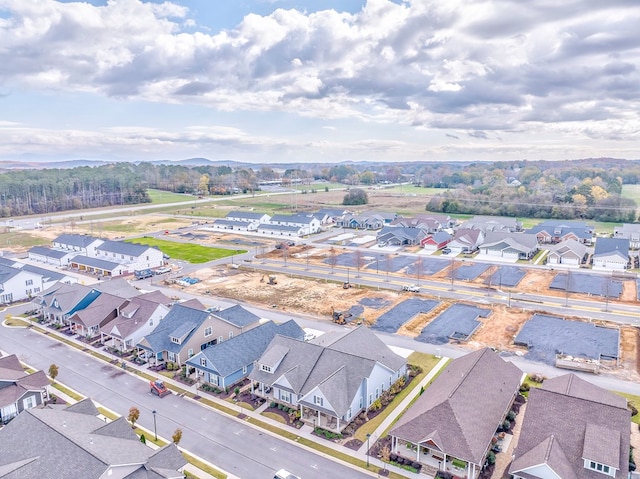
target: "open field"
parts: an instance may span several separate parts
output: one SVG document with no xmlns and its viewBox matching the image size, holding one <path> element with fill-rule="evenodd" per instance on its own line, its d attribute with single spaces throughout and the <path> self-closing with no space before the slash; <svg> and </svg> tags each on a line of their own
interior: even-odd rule
<svg viewBox="0 0 640 479">
<path fill-rule="evenodd" d="M 151 200 L 152 204 L 162 204 L 184 202 L 193 202 L 194 198 L 192 195 L 181 194 L 165 191 L 152 189 L 148 189 L 147 192 Z"/>
<path fill-rule="evenodd" d="M 174 259 L 183 260 L 193 264 L 203 263 L 247 252 L 246 250 L 234 250 L 210 247 L 192 243 L 181 243 L 144 236 L 146 237 L 131 239 L 126 241 L 131 243 L 140 244 L 156 247 L 164 253 Z"/>
</svg>

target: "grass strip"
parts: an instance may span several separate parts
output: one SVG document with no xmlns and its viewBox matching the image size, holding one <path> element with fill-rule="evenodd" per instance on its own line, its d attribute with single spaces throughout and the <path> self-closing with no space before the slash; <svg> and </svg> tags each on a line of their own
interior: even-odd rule
<svg viewBox="0 0 640 479">
<path fill-rule="evenodd" d="M 222 472 L 206 463 L 202 461 L 188 453 L 182 452 L 183 456 L 187 459 L 187 461 L 195 467 L 204 472 L 218 479 L 226 479 L 228 476 Z"/>
<path fill-rule="evenodd" d="M 408 363 L 421 368 L 422 372 L 414 377 L 409 386 L 396 395 L 389 405 L 385 409 L 384 411 L 372 419 L 364 423 L 354 434 L 354 438 L 363 442 L 366 441 L 367 434 L 372 434 L 377 428 L 389 415 L 393 413 L 398 406 L 407 396 L 413 392 L 422 380 L 435 366 L 441 359 L 426 353 L 413 352 L 408 359 Z"/>
<path fill-rule="evenodd" d="M 70 397 L 76 401 L 80 401 L 84 399 L 85 397 L 77 393 L 58 383 L 54 382 L 51 386 L 60 391 L 66 395 Z"/>
</svg>

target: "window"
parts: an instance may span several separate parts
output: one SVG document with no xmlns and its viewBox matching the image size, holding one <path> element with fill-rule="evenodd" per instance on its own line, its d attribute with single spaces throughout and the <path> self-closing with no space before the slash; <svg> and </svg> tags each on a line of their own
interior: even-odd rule
<svg viewBox="0 0 640 479">
<path fill-rule="evenodd" d="M 171 342 L 176 344 L 180 344 L 180 339 L 175 337 L 171 337 Z"/>
<path fill-rule="evenodd" d="M 609 466 L 593 461 L 591 461 L 587 462 L 585 459 L 585 468 L 604 473 L 605 474 L 610 475 L 611 469 Z"/>
<path fill-rule="evenodd" d="M 285 391 L 280 391 L 279 394 L 280 394 L 280 398 L 282 401 L 290 403 L 291 401 L 291 397 L 289 392 Z"/>
<path fill-rule="evenodd" d="M 212 335 L 212 327 L 206 327 L 204 331 L 204 336 L 207 337 Z"/>
<path fill-rule="evenodd" d="M 176 360 L 176 356 L 175 353 L 169 352 L 168 355 L 168 361 L 174 361 Z"/>
<path fill-rule="evenodd" d="M 25 281 L 26 286 L 34 285 L 33 284 L 33 280 L 31 279 Z"/>
<path fill-rule="evenodd" d="M 247 366 L 243 366 L 242 371 L 243 374 L 247 374 Z"/>
<path fill-rule="evenodd" d="M 359 408 L 362 409 L 363 407 L 364 398 L 361 395 L 359 402 Z"/>
<path fill-rule="evenodd" d="M 271 367 L 270 366 L 265 364 L 261 364 L 261 370 L 265 372 L 271 373 L 272 371 Z"/>
<path fill-rule="evenodd" d="M 323 406 L 323 398 L 319 396 L 314 396 L 314 404 L 321 406 Z"/>
<path fill-rule="evenodd" d="M 193 350 L 194 349 L 188 349 L 188 357 L 190 358 L 194 355 Z"/>
<path fill-rule="evenodd" d="M 233 331 L 229 332 L 229 339 L 233 338 L 233 332 L 231 332 Z"/>
<path fill-rule="evenodd" d="M 375 390 L 375 398 L 377 399 L 379 396 L 379 390 L 377 387 Z"/>
<path fill-rule="evenodd" d="M 32 408 L 36 406 L 35 400 L 33 396 L 27 396 L 23 401 L 24 409 L 28 409 Z"/>
<path fill-rule="evenodd" d="M 369 405 L 371 405 L 373 401 L 373 396 L 371 393 L 369 396 Z"/>
<path fill-rule="evenodd" d="M 200 359 L 200 365 L 206 367 L 206 357 L 205 359 L 204 357 Z"/>
<path fill-rule="evenodd" d="M 218 343 L 224 342 L 223 341 L 223 336 L 219 336 L 218 339 Z"/>
</svg>

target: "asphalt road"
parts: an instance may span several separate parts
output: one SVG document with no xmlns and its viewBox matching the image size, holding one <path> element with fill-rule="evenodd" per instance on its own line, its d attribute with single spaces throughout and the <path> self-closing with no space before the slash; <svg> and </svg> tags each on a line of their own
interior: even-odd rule
<svg viewBox="0 0 640 479">
<path fill-rule="evenodd" d="M 142 412 L 138 423 L 152 431 L 154 427 L 152 411 L 157 410 L 157 431 L 159 436 L 169 439 L 178 426 L 183 430 L 181 446 L 196 455 L 205 459 L 238 477 L 249 479 L 271 476 L 276 469 L 284 468 L 306 479 L 318 479 L 328 477 L 368 478 L 368 475 L 340 464 L 294 444 L 257 429 L 240 420 L 233 419 L 187 399 L 172 395 L 161 399 L 150 394 L 146 382 L 115 367 L 102 362 L 54 340 L 28 329 L 0 327 L 0 349 L 17 355 L 21 360 L 38 369 L 47 371 L 51 363 L 59 365 L 59 381 L 93 399 L 108 408 L 126 417 L 130 407 L 135 406 Z"/>
</svg>

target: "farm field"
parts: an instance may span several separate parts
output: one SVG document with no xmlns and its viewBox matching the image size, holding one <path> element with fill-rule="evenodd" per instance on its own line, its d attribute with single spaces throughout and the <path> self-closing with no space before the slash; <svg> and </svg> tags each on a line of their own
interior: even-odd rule
<svg viewBox="0 0 640 479">
<path fill-rule="evenodd" d="M 246 250 L 235 250 L 203 246 L 201 244 L 176 242 L 145 236 L 146 237 L 131 239 L 126 241 L 131 243 L 140 244 L 156 247 L 173 259 L 183 260 L 195 264 L 203 263 L 247 252 Z"/>
</svg>

